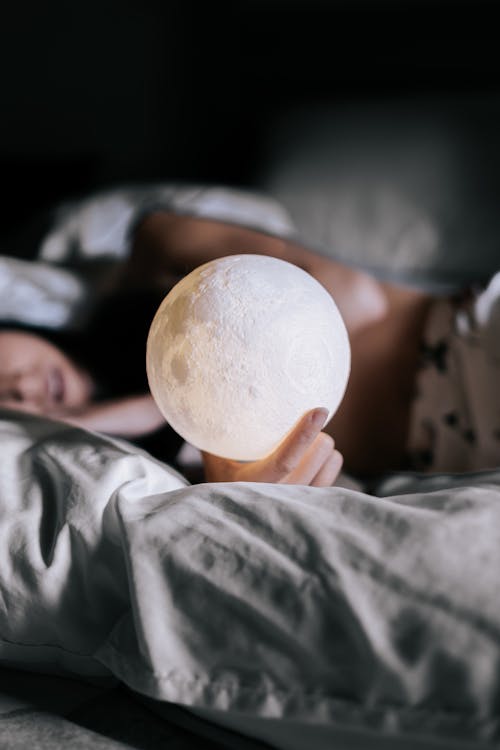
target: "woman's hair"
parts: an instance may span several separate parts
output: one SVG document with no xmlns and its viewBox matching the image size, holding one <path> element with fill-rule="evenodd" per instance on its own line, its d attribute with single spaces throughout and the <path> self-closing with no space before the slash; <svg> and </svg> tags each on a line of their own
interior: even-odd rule
<svg viewBox="0 0 500 750">
<path fill-rule="evenodd" d="M 83 349 L 82 343 L 85 335 L 81 332 L 77 332 L 61 329 L 55 329 L 48 327 L 25 323 L 14 320 L 5 319 L 0 321 L 0 331 L 16 331 L 31 334 L 42 337 L 60 349 L 71 359 L 83 367 L 86 367 L 80 357 L 80 353 Z"/>
<path fill-rule="evenodd" d="M 148 290 L 143 291 L 117 292 L 104 298 L 97 306 L 83 333 L 83 340 L 81 354 L 78 360 L 90 373 L 99 387 L 105 395 L 119 395 L 146 392 L 148 388 L 146 372 L 146 342 L 150 326 L 157 308 L 163 297 Z"/>
</svg>

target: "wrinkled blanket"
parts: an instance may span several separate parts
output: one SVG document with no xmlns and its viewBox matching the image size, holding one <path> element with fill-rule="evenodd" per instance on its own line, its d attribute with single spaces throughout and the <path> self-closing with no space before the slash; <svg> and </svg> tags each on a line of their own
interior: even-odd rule
<svg viewBox="0 0 500 750">
<path fill-rule="evenodd" d="M 458 476 L 392 476 L 379 486 L 376 496 L 342 488 L 318 488 L 244 483 L 188 485 L 178 474 L 128 444 L 48 420 L 4 411 L 0 423 L 0 658 L 3 665 L 93 679 L 114 676 L 140 694 L 160 702 L 181 705 L 230 727 L 240 718 L 250 734 L 253 720 L 260 726 L 278 719 L 307 731 L 337 732 L 365 732 L 406 741 L 436 737 L 459 748 L 463 742 L 499 741 L 500 572 L 500 471 Z M 277 746 L 295 748 L 291 731 L 286 740 L 276 740 Z"/>
</svg>

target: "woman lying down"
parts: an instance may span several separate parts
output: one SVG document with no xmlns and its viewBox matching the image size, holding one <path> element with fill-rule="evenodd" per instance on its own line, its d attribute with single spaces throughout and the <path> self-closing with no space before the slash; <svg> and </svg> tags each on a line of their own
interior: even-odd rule
<svg viewBox="0 0 500 750">
<path fill-rule="evenodd" d="M 288 241 L 219 222 L 156 211 L 144 217 L 135 229 L 131 255 L 108 295 L 103 299 L 83 333 L 75 334 L 29 329 L 4 323 L 0 329 L 0 406 L 28 411 L 131 440 L 166 462 L 174 462 L 182 441 L 164 421 L 149 392 L 145 368 L 145 348 L 148 329 L 159 303 L 171 286 L 198 265 L 224 255 L 247 252 L 269 255 L 294 263 L 314 276 L 333 296 L 346 324 L 351 344 L 351 377 L 341 406 L 323 433 L 327 412 L 321 406 L 305 415 L 274 453 L 261 460 L 244 464 L 203 453 L 205 477 L 207 481 L 256 481 L 325 486 L 334 485 L 343 464 L 348 472 L 361 478 L 393 470 L 412 469 L 441 472 L 485 469 L 499 465 L 500 447 L 500 336 L 493 335 L 491 294 L 498 284 L 495 276 L 488 291 L 476 297 L 468 293 L 455 298 L 437 297 L 416 289 L 379 281 L 362 271 L 347 267 Z"/>
</svg>

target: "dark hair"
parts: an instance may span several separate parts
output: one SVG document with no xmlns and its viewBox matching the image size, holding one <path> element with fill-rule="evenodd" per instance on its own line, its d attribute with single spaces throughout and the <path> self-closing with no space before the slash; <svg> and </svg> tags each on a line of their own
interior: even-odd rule
<svg viewBox="0 0 500 750">
<path fill-rule="evenodd" d="M 69 358 L 76 362 L 87 370 L 86 364 L 79 355 L 85 348 L 83 344 L 85 337 L 85 333 L 78 331 L 64 330 L 20 322 L 16 320 L 5 319 L 0 321 L 0 331 L 17 331 L 23 333 L 33 334 L 41 337 L 47 340 L 66 353 Z"/>
<path fill-rule="evenodd" d="M 85 329 L 81 355 L 78 361 L 87 368 L 104 394 L 110 396 L 144 392 L 148 390 L 146 371 L 146 344 L 149 328 L 157 308 L 163 296 L 148 291 L 118 292 L 104 298 L 97 306 Z"/>
</svg>

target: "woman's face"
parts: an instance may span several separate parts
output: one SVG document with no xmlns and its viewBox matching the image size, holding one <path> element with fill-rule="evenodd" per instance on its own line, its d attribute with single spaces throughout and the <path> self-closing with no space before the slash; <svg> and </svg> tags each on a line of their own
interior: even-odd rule
<svg viewBox="0 0 500 750">
<path fill-rule="evenodd" d="M 29 333 L 5 330 L 0 332 L 0 405 L 48 415 L 76 411 L 90 401 L 92 393 L 92 383 L 90 377 L 60 350 L 42 337 Z"/>
</svg>

